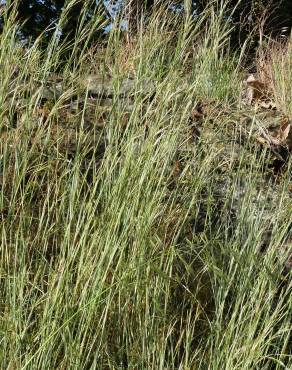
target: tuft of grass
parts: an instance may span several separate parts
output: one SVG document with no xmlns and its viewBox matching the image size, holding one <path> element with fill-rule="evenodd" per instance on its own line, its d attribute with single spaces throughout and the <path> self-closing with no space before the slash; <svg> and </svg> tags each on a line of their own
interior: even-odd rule
<svg viewBox="0 0 292 370">
<path fill-rule="evenodd" d="M 278 177 L 272 171 L 273 153 L 256 145 L 251 138 L 243 138 L 239 117 L 240 57 L 232 54 L 228 47 L 229 31 L 223 13 L 211 6 L 193 22 L 175 16 L 162 18 L 161 9 L 131 39 L 123 38 L 118 30 L 112 30 L 107 45 L 99 45 L 88 51 L 80 49 L 101 19 L 98 15 L 77 34 L 71 59 L 61 60 L 69 45 L 58 43 L 57 31 L 44 52 L 41 48 L 41 37 L 25 51 L 17 42 L 17 25 L 14 18 L 7 19 L 0 40 L 0 100 L 0 221 L 0 367 L 11 369 L 281 369 L 291 368 L 290 345 L 291 281 L 283 272 L 291 241 L 289 174 L 292 162 L 289 158 Z M 110 109 L 103 109 L 78 88 L 81 79 L 89 72 L 111 78 L 115 87 L 128 74 L 136 81 L 136 92 L 130 110 L 121 95 L 115 94 Z M 60 97 L 42 103 L 40 87 L 48 85 L 51 76 L 62 71 L 64 90 Z M 140 87 L 149 78 L 155 82 L 155 94 L 146 97 Z M 201 106 L 209 106 L 208 114 L 194 119 L 194 112 Z M 60 22 L 67 22 L 65 9 Z"/>
<path fill-rule="evenodd" d="M 290 117 L 292 116 L 292 107 L 291 102 L 292 98 L 291 94 L 292 68 L 292 48 L 291 38 L 283 41 L 274 41 L 272 40 L 268 41 L 266 47 L 263 46 L 259 54 L 258 63 L 258 69 L 263 80 L 265 81 L 272 92 L 275 102 L 283 112 L 285 114 Z"/>
</svg>

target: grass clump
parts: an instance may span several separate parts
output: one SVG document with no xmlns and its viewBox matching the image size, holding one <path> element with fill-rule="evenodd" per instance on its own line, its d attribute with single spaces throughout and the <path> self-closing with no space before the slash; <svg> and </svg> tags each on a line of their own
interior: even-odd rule
<svg viewBox="0 0 292 370">
<path fill-rule="evenodd" d="M 156 15 L 130 42 L 121 40 L 118 30 L 113 30 L 107 45 L 84 53 L 79 57 L 84 62 L 61 64 L 62 46 L 52 43 L 44 56 L 37 42 L 24 53 L 15 49 L 16 33 L 13 22 L 1 35 L 0 57 L 4 67 L 1 71 L 0 215 L 1 219 L 0 264 L 0 361 L 3 368 L 30 369 L 256 369 L 284 369 L 290 367 L 289 346 L 290 281 L 283 271 L 291 240 L 289 176 L 292 160 L 288 158 L 278 175 L 273 174 L 273 152 L 256 144 L 251 138 L 242 138 L 239 106 L 240 60 L 228 50 L 228 33 L 220 12 L 217 16 L 211 7 L 193 25 L 175 18 L 161 22 L 161 14 Z M 88 96 L 89 92 L 79 90 L 78 85 L 87 72 L 112 76 L 112 84 L 117 87 L 108 109 L 100 110 L 100 100 Z M 64 91 L 43 103 L 40 87 L 47 86 L 52 75 L 60 72 L 64 72 Z M 130 109 L 118 91 L 119 83 L 126 75 L 135 80 L 136 93 Z M 139 86 L 148 78 L 155 82 L 155 94 L 144 94 Z M 208 35 L 200 25 L 209 22 L 209 28 L 217 31 Z M 85 36 L 81 33 L 73 50 Z M 256 120 L 251 111 L 249 119 Z"/>
<path fill-rule="evenodd" d="M 292 66 L 291 62 L 292 58 L 292 48 L 291 37 L 283 41 L 277 41 L 269 40 L 266 46 L 262 47 L 259 53 L 258 66 L 262 79 L 266 82 L 273 94 L 276 104 L 282 109 L 283 113 L 291 117 L 292 112 L 291 101 L 291 90 L 289 87 L 291 83 L 292 73 Z"/>
</svg>

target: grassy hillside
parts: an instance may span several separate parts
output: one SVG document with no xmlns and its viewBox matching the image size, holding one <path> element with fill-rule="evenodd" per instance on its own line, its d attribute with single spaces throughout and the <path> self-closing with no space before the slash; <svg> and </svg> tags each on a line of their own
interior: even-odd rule
<svg viewBox="0 0 292 370">
<path fill-rule="evenodd" d="M 265 93 L 255 94 L 253 87 L 246 85 L 246 70 L 242 67 L 248 44 L 238 53 L 230 52 L 228 45 L 229 29 L 222 12 L 216 15 L 211 7 L 193 22 L 187 20 L 183 23 L 173 15 L 157 14 L 135 36 L 125 37 L 116 30 L 110 34 L 108 42 L 87 51 L 86 42 L 96 24 L 87 25 L 76 39 L 71 56 L 64 64 L 62 56 L 68 45 L 58 45 L 58 31 L 44 52 L 41 48 L 41 37 L 26 50 L 16 42 L 17 27 L 11 15 L 0 37 L 0 215 L 1 219 L 0 262 L 0 368 L 7 369 L 211 369 L 217 370 L 288 369 L 292 364 L 290 355 L 291 295 L 291 152 L 291 113 L 292 56 L 291 39 L 280 45 L 271 41 L 259 48 L 257 60 L 258 78 Z M 92 93 L 101 80 L 108 97 Z M 123 94 L 123 88 L 129 80 L 133 86 L 130 94 Z M 244 92 L 257 95 L 246 105 Z"/>
</svg>

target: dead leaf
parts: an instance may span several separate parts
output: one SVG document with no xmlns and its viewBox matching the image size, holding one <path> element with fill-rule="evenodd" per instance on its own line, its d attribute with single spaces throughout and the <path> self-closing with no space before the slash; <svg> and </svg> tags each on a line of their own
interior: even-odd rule
<svg viewBox="0 0 292 370">
<path fill-rule="evenodd" d="M 287 145 L 290 151 L 292 148 L 292 134 L 291 123 L 288 117 L 283 117 L 281 121 L 280 129 L 277 137 L 281 143 L 283 145 Z"/>
<path fill-rule="evenodd" d="M 246 83 L 248 87 L 247 90 L 247 103 L 250 105 L 254 102 L 262 99 L 265 98 L 267 91 L 267 85 L 264 83 L 255 78 L 253 74 L 247 78 Z"/>
</svg>

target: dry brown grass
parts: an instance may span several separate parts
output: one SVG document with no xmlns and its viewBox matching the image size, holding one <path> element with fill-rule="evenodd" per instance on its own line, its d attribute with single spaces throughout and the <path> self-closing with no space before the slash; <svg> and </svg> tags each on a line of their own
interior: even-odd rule
<svg viewBox="0 0 292 370">
<path fill-rule="evenodd" d="M 285 114 L 292 118 L 292 91 L 291 87 L 292 83 L 292 38 L 288 39 L 289 40 L 281 41 L 269 40 L 266 46 L 261 48 L 258 53 L 257 64 L 257 68 L 259 80 L 267 86 L 271 92 L 274 100 L 279 109 Z"/>
</svg>

